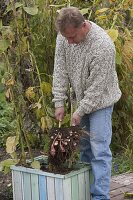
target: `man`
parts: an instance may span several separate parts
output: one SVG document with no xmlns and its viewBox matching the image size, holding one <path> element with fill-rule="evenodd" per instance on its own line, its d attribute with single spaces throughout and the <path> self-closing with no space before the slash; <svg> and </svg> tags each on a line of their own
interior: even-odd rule
<svg viewBox="0 0 133 200">
<path fill-rule="evenodd" d="M 72 117 L 72 125 L 80 125 L 85 128 L 91 134 L 81 139 L 81 161 L 83 161 L 91 163 L 93 175 L 94 175 L 94 181 L 91 186 L 91 190 L 92 200 L 110 200 L 109 193 L 111 170 L 111 165 L 112 155 L 109 146 L 111 141 L 112 131 L 111 118 L 114 104 L 120 99 L 121 93 L 118 84 L 118 80 L 115 68 L 115 48 L 113 43 L 110 38 L 104 30 L 93 22 L 86 21 L 78 9 L 73 7 L 61 9 L 56 21 L 56 27 L 59 33 L 58 34 L 56 44 L 55 60 L 53 82 L 53 93 L 54 97 L 53 101 L 55 104 L 55 116 L 57 120 L 62 121 L 64 117 L 64 103 L 67 98 L 67 91 L 69 83 L 71 84 L 72 88 L 75 93 L 78 106 Z"/>
</svg>

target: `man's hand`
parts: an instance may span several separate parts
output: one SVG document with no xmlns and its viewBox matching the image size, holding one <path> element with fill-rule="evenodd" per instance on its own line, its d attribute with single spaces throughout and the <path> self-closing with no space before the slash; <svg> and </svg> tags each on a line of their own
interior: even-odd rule
<svg viewBox="0 0 133 200">
<path fill-rule="evenodd" d="M 80 115 L 75 112 L 74 111 L 71 122 L 72 126 L 75 126 L 80 124 L 81 119 Z"/>
<path fill-rule="evenodd" d="M 63 121 L 65 113 L 64 108 L 65 107 L 57 107 L 59 108 L 55 108 L 55 118 L 59 121 Z"/>
</svg>

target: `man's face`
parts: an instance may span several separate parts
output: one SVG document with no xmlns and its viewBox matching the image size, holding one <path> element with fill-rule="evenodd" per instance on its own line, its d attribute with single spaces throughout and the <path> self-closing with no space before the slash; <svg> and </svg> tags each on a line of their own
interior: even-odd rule
<svg viewBox="0 0 133 200">
<path fill-rule="evenodd" d="M 70 25 L 67 27 L 63 33 L 61 33 L 68 41 L 69 44 L 78 44 L 85 39 L 85 26 L 84 24 L 82 25 L 78 28 L 73 27 Z"/>
</svg>

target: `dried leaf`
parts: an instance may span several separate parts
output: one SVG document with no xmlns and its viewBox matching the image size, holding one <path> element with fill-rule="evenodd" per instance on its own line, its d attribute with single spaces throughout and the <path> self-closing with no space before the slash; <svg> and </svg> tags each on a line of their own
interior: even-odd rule
<svg viewBox="0 0 133 200">
<path fill-rule="evenodd" d="M 53 123 L 51 118 L 48 116 L 46 116 L 46 118 L 47 128 L 50 129 L 53 127 Z"/>
<path fill-rule="evenodd" d="M 6 143 L 6 149 L 7 153 L 13 154 L 11 153 L 15 152 L 16 148 L 16 146 L 18 143 L 18 141 L 16 141 L 16 136 L 11 136 L 13 137 L 8 137 Z"/>
<path fill-rule="evenodd" d="M 7 86 L 14 85 L 15 82 L 14 79 L 10 79 L 6 81 L 5 84 Z"/>
<path fill-rule="evenodd" d="M 25 94 L 28 100 L 34 99 L 35 98 L 35 94 L 33 90 L 34 90 L 34 87 L 30 87 L 26 90 Z"/>
<path fill-rule="evenodd" d="M 5 96 L 7 101 L 11 102 L 13 98 L 12 97 L 11 89 L 10 88 L 6 91 Z"/>
</svg>

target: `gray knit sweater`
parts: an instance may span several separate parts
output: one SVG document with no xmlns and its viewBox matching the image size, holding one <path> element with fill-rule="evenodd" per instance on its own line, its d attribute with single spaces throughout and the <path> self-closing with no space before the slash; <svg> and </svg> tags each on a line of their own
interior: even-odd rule
<svg viewBox="0 0 133 200">
<path fill-rule="evenodd" d="M 67 92 L 69 83 L 70 83 L 76 95 L 76 98 L 78 105 L 76 112 L 81 116 L 112 105 L 118 101 L 121 96 L 121 92 L 119 88 L 117 74 L 115 68 L 115 48 L 113 42 L 104 30 L 93 22 L 92 23 L 91 29 L 88 33 L 85 40 L 78 44 L 68 44 L 67 40 L 60 34 L 58 34 L 56 44 L 55 61 L 53 79 L 53 93 L 54 97 L 53 102 L 55 103 L 55 107 L 60 107 L 64 105 L 64 102 L 67 98 Z"/>
</svg>

